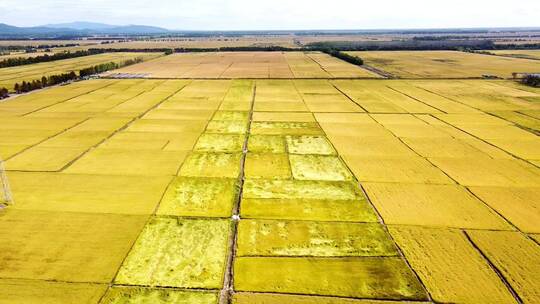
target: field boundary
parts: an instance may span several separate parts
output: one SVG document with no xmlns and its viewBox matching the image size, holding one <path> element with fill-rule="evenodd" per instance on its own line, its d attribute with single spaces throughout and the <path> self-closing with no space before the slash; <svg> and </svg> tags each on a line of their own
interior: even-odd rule
<svg viewBox="0 0 540 304">
<path fill-rule="evenodd" d="M 223 287 L 219 294 L 219 304 L 229 304 L 232 300 L 232 296 L 234 293 L 234 261 L 236 256 L 238 236 L 238 226 L 240 219 L 240 211 L 243 191 L 243 187 L 245 179 L 245 166 L 248 150 L 248 144 L 251 126 L 253 119 L 256 91 L 257 90 L 256 83 L 254 83 L 251 103 L 249 113 L 247 129 L 242 150 L 242 156 L 240 166 L 240 171 L 238 179 L 238 192 L 232 212 L 232 226 L 229 239 L 229 247 L 226 267 L 224 275 Z"/>
</svg>

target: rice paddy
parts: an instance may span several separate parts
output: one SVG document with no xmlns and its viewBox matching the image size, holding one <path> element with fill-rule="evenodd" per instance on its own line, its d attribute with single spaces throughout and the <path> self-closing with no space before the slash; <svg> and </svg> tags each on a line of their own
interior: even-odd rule
<svg viewBox="0 0 540 304">
<path fill-rule="evenodd" d="M 536 56 L 534 51 L 526 52 L 518 56 L 510 56 L 506 57 L 462 52 L 456 51 L 393 51 L 389 52 L 381 51 L 368 51 L 366 52 L 348 52 L 351 54 L 356 55 L 364 59 L 367 64 L 382 70 L 400 78 L 478 78 L 484 75 L 491 75 L 503 78 L 511 78 L 513 73 L 537 73 L 540 69 L 540 62 L 530 59 Z M 521 54 L 519 51 L 515 54 Z"/>
<path fill-rule="evenodd" d="M 41 80 L 42 76 L 47 76 L 68 73 L 72 71 L 77 73 L 82 69 L 97 65 L 111 62 L 122 63 L 130 59 L 134 59 L 139 57 L 145 60 L 152 58 L 158 57 L 160 53 L 106 53 L 95 55 L 61 60 L 27 65 L 4 68 L 0 69 L 0 88 L 3 87 L 13 90 L 14 84 L 26 81 Z"/>
<path fill-rule="evenodd" d="M 0 103 L 0 156 L 5 163 L 15 203 L 0 213 L 0 303 L 78 303 L 109 304 L 132 303 L 248 304 L 473 303 L 539 303 L 540 225 L 540 140 L 538 136 L 540 91 L 507 80 L 423 79 L 346 79 L 355 67 L 344 67 L 318 53 L 219 54 L 183 54 L 164 57 L 129 67 L 133 73 L 164 73 L 150 76 L 164 79 L 94 79 L 25 94 Z M 281 76 L 288 79 L 269 79 L 268 66 L 287 67 Z M 171 78 L 232 78 L 228 79 L 166 79 Z M 181 62 L 193 61 L 191 69 Z M 223 69 L 224 61 L 232 67 Z"/>
<path fill-rule="evenodd" d="M 164 57 L 134 66 L 122 68 L 108 73 L 113 77 L 118 74 L 141 74 L 149 78 L 235 78 L 334 78 L 349 77 L 376 78 L 381 77 L 376 74 L 357 66 L 352 65 L 323 53 L 295 52 L 222 52 L 218 53 L 213 52 L 209 53 L 179 53 Z"/>
</svg>

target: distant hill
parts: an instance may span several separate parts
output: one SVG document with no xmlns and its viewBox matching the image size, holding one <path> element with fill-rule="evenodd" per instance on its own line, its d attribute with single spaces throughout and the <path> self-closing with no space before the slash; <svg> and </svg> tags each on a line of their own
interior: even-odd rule
<svg viewBox="0 0 540 304">
<path fill-rule="evenodd" d="M 59 29 L 66 28 L 78 30 L 100 30 L 111 29 L 119 26 L 115 25 L 110 25 L 108 24 L 91 22 L 79 21 L 80 22 L 61 23 L 55 24 L 51 24 L 43 25 L 43 27 Z"/>
<path fill-rule="evenodd" d="M 86 31 L 104 33 L 124 33 L 128 34 L 135 33 L 165 33 L 170 31 L 166 29 L 158 27 L 142 25 L 125 25 L 123 26 L 106 24 L 102 23 L 88 22 L 76 22 L 44 25 L 43 27 L 60 29 L 64 29 L 66 28 L 81 31 Z"/>
<path fill-rule="evenodd" d="M 31 38 L 48 37 L 52 38 L 61 36 L 94 35 L 104 34 L 111 35 L 120 35 L 125 34 L 129 35 L 146 34 L 152 34 L 169 33 L 168 29 L 157 27 L 141 25 L 128 25 L 122 26 L 88 22 L 71 22 L 73 23 L 51 24 L 34 27 L 18 27 L 0 23 L 0 38 Z"/>
</svg>

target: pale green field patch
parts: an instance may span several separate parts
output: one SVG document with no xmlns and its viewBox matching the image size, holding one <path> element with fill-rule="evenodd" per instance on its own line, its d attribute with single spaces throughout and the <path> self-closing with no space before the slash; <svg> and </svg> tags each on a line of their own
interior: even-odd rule
<svg viewBox="0 0 540 304">
<path fill-rule="evenodd" d="M 227 217 L 231 215 L 233 203 L 236 197 L 237 189 L 236 180 L 232 179 L 218 178 L 177 177 L 169 186 L 160 204 L 157 214 L 162 215 L 185 216 L 218 217 Z"/>
<path fill-rule="evenodd" d="M 249 112 L 241 111 L 216 111 L 216 112 L 213 117 L 213 120 L 222 121 L 248 121 L 249 117 Z"/>
<path fill-rule="evenodd" d="M 333 221 L 377 222 L 377 217 L 362 192 L 354 183 L 348 182 L 310 181 L 253 179 L 247 179 L 244 184 L 241 209 L 242 217 L 246 218 L 306 220 Z"/>
<path fill-rule="evenodd" d="M 221 288 L 225 264 L 229 225 L 229 220 L 194 220 L 170 218 L 153 218 L 145 227 L 131 251 L 124 262 L 116 278 L 116 283 L 132 285 L 217 289 Z"/>
<path fill-rule="evenodd" d="M 276 135 L 322 135 L 323 131 L 319 127 L 317 123 L 311 122 L 253 122 L 251 126 L 251 134 Z"/>
<path fill-rule="evenodd" d="M 281 136 L 273 135 L 250 135 L 248 142 L 248 148 L 250 152 L 256 152 L 279 153 L 286 153 L 285 143 L 285 139 Z"/>
<path fill-rule="evenodd" d="M 241 154 L 217 153 L 191 153 L 186 159 L 180 170 L 180 176 L 209 177 L 220 177 L 237 178 L 240 172 L 240 166 Z"/>
<path fill-rule="evenodd" d="M 206 129 L 206 133 L 229 134 L 243 134 L 247 133 L 247 122 L 243 121 L 239 121 L 229 120 L 227 121 L 213 120 L 208 123 Z"/>
<path fill-rule="evenodd" d="M 245 176 L 248 178 L 257 178 L 280 179 L 284 179 L 291 178 L 291 171 L 287 154 L 259 153 L 249 153 L 246 158 L 245 171 Z"/>
<path fill-rule="evenodd" d="M 194 149 L 195 151 L 212 152 L 241 152 L 243 148 L 244 136 L 240 135 L 218 134 L 202 134 L 196 144 Z"/>
<path fill-rule="evenodd" d="M 310 154 L 331 155 L 336 153 L 332 146 L 326 138 L 322 136 L 286 136 L 287 148 L 289 153 L 300 154 Z"/>
<path fill-rule="evenodd" d="M 217 294 L 213 292 L 192 291 L 185 291 L 170 289 L 148 288 L 122 287 L 112 287 L 107 293 L 100 303 L 101 304 L 182 304 L 217 304 Z"/>
<path fill-rule="evenodd" d="M 290 154 L 289 157 L 294 178 L 300 180 L 316 180 L 339 181 L 348 181 L 353 179 L 352 175 L 345 165 L 338 157 L 332 156 L 310 155 L 302 155 Z"/>
</svg>

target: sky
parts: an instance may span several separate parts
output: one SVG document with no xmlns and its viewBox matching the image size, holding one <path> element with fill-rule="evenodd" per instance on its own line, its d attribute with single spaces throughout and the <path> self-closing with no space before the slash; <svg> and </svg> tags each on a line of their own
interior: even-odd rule
<svg viewBox="0 0 540 304">
<path fill-rule="evenodd" d="M 332 0 L 178 0 L 0 0 L 0 22 L 18 26 L 30 26 L 77 21 L 101 22 L 115 25 L 140 24 L 157 26 L 179 30 L 264 30 L 339 29 L 366 29 L 496 27 L 525 27 L 540 26 L 540 0 L 448 0 L 444 1 L 430 0 Z"/>
</svg>

